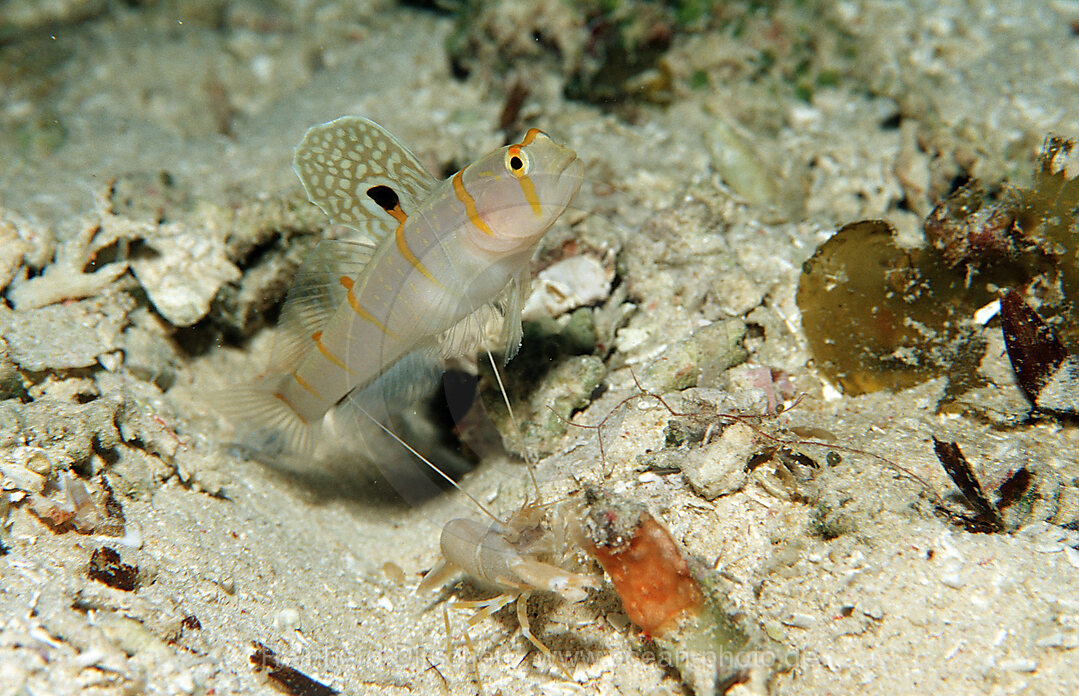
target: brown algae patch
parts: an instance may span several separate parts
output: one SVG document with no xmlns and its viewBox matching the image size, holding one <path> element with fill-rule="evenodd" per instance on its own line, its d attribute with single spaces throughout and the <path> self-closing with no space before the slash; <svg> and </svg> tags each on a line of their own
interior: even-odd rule
<svg viewBox="0 0 1079 696">
<path fill-rule="evenodd" d="M 904 249 L 895 242 L 895 229 L 885 220 L 866 220 L 845 225 L 804 264 L 797 295 L 807 339 L 818 369 L 852 395 L 884 389 L 901 390 L 938 376 L 948 376 L 952 395 L 973 386 L 985 345 L 980 309 L 997 301 L 1000 289 L 1017 288 L 1030 296 L 1064 340 L 1074 342 L 1079 334 L 1079 318 L 1074 298 L 1079 287 L 1079 264 L 1075 261 L 1079 240 L 1079 178 L 1066 167 L 1074 143 L 1050 136 L 1037 162 L 1032 189 L 1006 187 L 996 200 L 974 182 L 938 204 L 924 223 L 927 247 Z"/>
</svg>

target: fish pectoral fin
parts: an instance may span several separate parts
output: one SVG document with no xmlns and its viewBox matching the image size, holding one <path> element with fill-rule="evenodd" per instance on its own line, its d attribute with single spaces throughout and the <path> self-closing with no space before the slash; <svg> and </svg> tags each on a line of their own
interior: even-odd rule
<svg viewBox="0 0 1079 696">
<path fill-rule="evenodd" d="M 530 270 L 527 264 L 496 301 L 501 309 L 502 317 L 502 326 L 501 337 L 502 343 L 505 347 L 504 358 L 504 365 L 515 357 L 520 347 L 523 335 L 522 318 L 523 307 L 531 290 L 532 283 Z"/>
<path fill-rule="evenodd" d="M 527 266 L 509 283 L 504 291 L 492 302 L 484 305 L 439 336 L 439 344 L 442 356 L 447 358 L 473 354 L 481 348 L 487 346 L 493 327 L 500 325 L 499 340 L 504 353 L 504 365 L 518 353 L 523 333 L 521 316 L 525 300 L 531 287 L 531 275 Z"/>
<path fill-rule="evenodd" d="M 498 339 L 504 353 L 503 364 L 514 358 L 522 343 L 521 312 L 532 288 L 532 274 L 526 266 L 517 275 L 493 301 L 484 305 L 455 324 L 437 339 L 443 357 L 454 357 L 473 354 L 485 346 L 490 347 L 489 338 L 494 331 L 498 331 Z"/>
<path fill-rule="evenodd" d="M 350 226 L 377 242 L 392 233 L 399 221 L 391 212 L 396 206 L 407 215 L 413 213 L 439 182 L 426 171 L 415 155 L 382 127 L 363 117 L 347 116 L 310 128 L 295 151 L 293 166 L 307 192 L 309 199 L 325 212 L 335 223 Z"/>
<path fill-rule="evenodd" d="M 368 243 L 343 240 L 322 240 L 304 259 L 297 272 L 282 309 L 270 361 L 271 371 L 288 372 L 296 368 L 313 347 L 311 335 L 324 330 L 329 320 L 339 307 L 346 301 L 348 290 L 341 278 L 353 279 L 362 272 L 374 254 L 375 247 Z"/>
<path fill-rule="evenodd" d="M 475 354 L 481 347 L 486 346 L 489 326 L 498 320 L 499 313 L 496 306 L 492 303 L 483 305 L 477 310 L 464 318 L 439 336 L 439 349 L 443 358 L 451 358 Z"/>
</svg>

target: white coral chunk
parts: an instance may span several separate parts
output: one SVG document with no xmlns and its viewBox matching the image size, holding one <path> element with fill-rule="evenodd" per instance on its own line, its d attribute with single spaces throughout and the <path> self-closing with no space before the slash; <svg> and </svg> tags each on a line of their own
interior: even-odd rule
<svg viewBox="0 0 1079 696">
<path fill-rule="evenodd" d="M 132 271 L 146 292 L 157 311 L 174 326 L 191 326 L 209 312 L 211 302 L 223 284 L 240 279 L 241 272 L 227 257 L 227 251 L 221 238 L 214 235 L 198 235 L 182 232 L 180 225 L 163 225 L 156 236 L 146 242 L 156 253 L 154 257 L 133 259 L 131 263 Z"/>
</svg>

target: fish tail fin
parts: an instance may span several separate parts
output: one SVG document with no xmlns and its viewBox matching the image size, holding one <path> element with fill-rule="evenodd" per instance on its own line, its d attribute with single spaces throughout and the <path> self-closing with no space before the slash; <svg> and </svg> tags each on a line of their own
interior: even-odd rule
<svg viewBox="0 0 1079 696">
<path fill-rule="evenodd" d="M 236 427 L 239 438 L 235 444 L 263 455 L 272 456 L 287 453 L 303 457 L 311 455 L 315 449 L 322 420 L 309 424 L 277 391 L 273 380 L 262 380 L 253 384 L 237 388 L 212 392 L 206 396 L 212 407 Z"/>
</svg>

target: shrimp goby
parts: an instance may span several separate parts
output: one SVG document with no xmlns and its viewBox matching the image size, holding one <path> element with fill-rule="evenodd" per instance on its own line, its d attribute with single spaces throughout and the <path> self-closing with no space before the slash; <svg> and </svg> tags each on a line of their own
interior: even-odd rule
<svg viewBox="0 0 1079 696">
<path fill-rule="evenodd" d="M 528 264 L 544 234 L 565 210 L 581 185 L 581 166 L 575 153 L 533 127 L 520 141 L 491 152 L 441 182 L 424 169 L 417 157 L 380 126 L 361 117 L 345 117 L 311 128 L 297 148 L 293 165 L 310 198 L 334 222 L 354 229 L 351 240 L 323 240 L 301 265 L 283 308 L 268 371 L 257 383 L 215 394 L 214 402 L 243 432 L 242 442 L 257 452 L 309 454 L 321 443 L 327 414 L 346 412 L 345 424 L 365 419 L 388 403 L 394 411 L 409 405 L 437 378 L 443 358 L 466 355 L 486 342 L 485 327 L 491 316 L 503 317 L 502 340 L 509 360 L 521 342 L 521 308 L 532 283 Z"/>
</svg>

